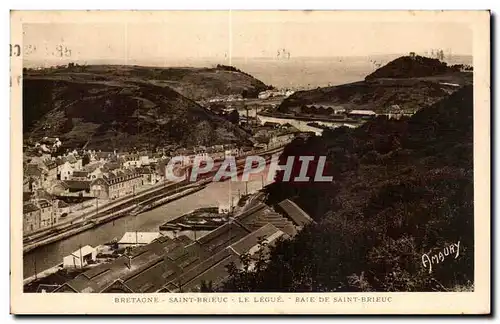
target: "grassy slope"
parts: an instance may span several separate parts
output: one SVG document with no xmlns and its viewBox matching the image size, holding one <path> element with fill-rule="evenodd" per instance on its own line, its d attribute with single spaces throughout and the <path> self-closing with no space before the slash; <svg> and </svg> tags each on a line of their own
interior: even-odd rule
<svg viewBox="0 0 500 324">
<path fill-rule="evenodd" d="M 240 71 L 233 71 L 223 68 L 160 68 L 156 67 L 97 65 L 91 65 L 87 66 L 79 66 L 69 69 L 44 70 L 41 72 L 31 70 L 28 74 L 34 77 L 41 73 L 44 78 L 51 78 L 71 80 L 87 81 L 98 80 L 103 81 L 122 82 L 126 80 L 147 82 L 155 84 L 159 86 L 168 86 L 185 96 L 193 100 L 200 100 L 222 95 L 241 94 L 244 90 L 257 93 L 266 89 L 266 85 L 252 76 Z"/>
<path fill-rule="evenodd" d="M 404 110 L 414 111 L 430 105 L 444 98 L 458 89 L 456 87 L 442 83 L 450 83 L 462 85 L 472 84 L 472 73 L 464 73 L 452 70 L 443 63 L 436 60 L 419 57 L 415 60 L 405 57 L 401 57 L 378 69 L 366 77 L 365 81 L 357 82 L 349 84 L 298 92 L 291 96 L 282 103 L 278 109 L 281 112 L 287 112 L 303 105 L 316 104 L 332 104 L 342 106 L 348 109 L 369 109 L 378 112 L 384 112 L 393 105 L 397 104 Z"/>
<path fill-rule="evenodd" d="M 114 81 L 89 81 L 86 75 L 76 74 L 75 77 L 49 76 L 27 76 L 23 81 L 23 123 L 25 136 L 37 139 L 44 136 L 60 136 L 67 147 L 80 147 L 88 143 L 88 148 L 104 149 L 161 146 L 170 144 L 183 145 L 200 145 L 246 141 L 246 135 L 243 131 L 226 121 L 219 118 L 196 103 L 167 87 L 161 87 L 145 82 L 135 82 L 129 79 L 123 79 L 107 76 Z"/>
</svg>

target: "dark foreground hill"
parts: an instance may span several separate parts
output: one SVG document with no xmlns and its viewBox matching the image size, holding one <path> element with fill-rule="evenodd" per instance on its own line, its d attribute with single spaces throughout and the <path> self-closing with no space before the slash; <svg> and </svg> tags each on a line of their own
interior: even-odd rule
<svg viewBox="0 0 500 324">
<path fill-rule="evenodd" d="M 309 105 L 319 106 L 324 105 L 342 107 L 346 109 L 363 109 L 372 110 L 378 113 L 383 113 L 389 111 L 393 105 L 397 105 L 402 109 L 409 112 L 413 112 L 436 102 L 446 97 L 464 85 L 472 84 L 472 73 L 462 72 L 457 68 L 450 67 L 439 60 L 421 57 L 412 58 L 405 56 L 392 61 L 367 76 L 364 81 L 336 86 L 319 88 L 312 90 L 297 92 L 288 98 L 279 106 L 278 111 L 283 113 L 294 112 L 304 112 L 304 106 Z"/>
<path fill-rule="evenodd" d="M 234 271 L 225 288 L 230 291 L 454 291 L 473 289 L 474 273 L 473 156 L 473 86 L 466 86 L 442 101 L 421 110 L 409 119 L 396 121 L 380 117 L 355 129 L 340 128 L 306 140 L 296 140 L 287 147 L 281 158 L 283 165 L 288 156 L 310 155 L 327 157 L 327 172 L 335 179 L 330 183 L 301 183 L 281 182 L 281 174 L 268 190 L 270 204 L 291 197 L 315 219 L 316 223 L 307 227 L 292 240 L 280 242 L 272 251 L 270 261 L 265 268 L 255 272 Z M 422 262 L 424 255 L 439 257 L 439 262 L 433 262 L 432 268 Z"/>
<path fill-rule="evenodd" d="M 55 136 L 61 138 L 64 146 L 70 148 L 84 147 L 98 149 L 152 148 L 167 145 L 204 145 L 218 143 L 245 142 L 247 137 L 246 133 L 236 126 L 220 118 L 191 100 L 168 87 L 155 85 L 147 82 L 138 82 L 128 79 L 110 78 L 114 81 L 88 80 L 84 74 L 73 74 L 74 77 L 48 76 L 25 76 L 23 83 L 23 131 L 25 138 L 37 140 L 44 136 Z"/>
</svg>

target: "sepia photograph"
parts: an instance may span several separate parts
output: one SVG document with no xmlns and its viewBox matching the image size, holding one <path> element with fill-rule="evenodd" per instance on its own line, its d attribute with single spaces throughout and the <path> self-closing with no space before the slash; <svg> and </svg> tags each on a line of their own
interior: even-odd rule
<svg viewBox="0 0 500 324">
<path fill-rule="evenodd" d="M 266 304 L 270 313 L 277 304 L 299 309 L 310 302 L 327 312 L 354 303 L 361 314 L 363 307 L 389 307 L 398 292 L 426 299 L 417 293 L 435 293 L 440 297 L 481 293 L 476 311 L 489 312 L 489 117 L 489 33 L 479 39 L 478 27 L 489 30 L 489 12 L 385 12 L 283 11 L 32 12 L 12 11 L 11 16 L 16 41 L 10 44 L 12 101 L 19 118 L 13 118 L 12 155 L 11 201 L 12 270 L 20 280 L 10 283 L 20 295 L 49 301 L 56 295 L 76 305 L 78 299 L 62 297 L 62 293 L 85 294 L 87 301 L 103 293 L 109 302 L 126 309 L 136 303 L 155 305 L 160 301 L 197 312 L 203 305 Z M 488 281 L 478 291 L 478 278 Z M 80 311 L 91 312 L 80 304 Z"/>
</svg>

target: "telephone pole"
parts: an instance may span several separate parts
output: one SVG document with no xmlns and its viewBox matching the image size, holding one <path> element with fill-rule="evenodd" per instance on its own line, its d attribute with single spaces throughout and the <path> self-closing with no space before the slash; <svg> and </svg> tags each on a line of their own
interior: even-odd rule
<svg viewBox="0 0 500 324">
<path fill-rule="evenodd" d="M 82 248 L 81 243 L 79 247 L 80 261 L 80 268 L 84 268 L 83 267 L 82 253 L 81 248 Z"/>
<path fill-rule="evenodd" d="M 37 280 L 37 269 L 36 262 L 36 258 L 35 256 L 33 257 L 34 263 L 34 273 L 35 271 L 34 277 L 35 275 L 35 280 Z"/>
</svg>

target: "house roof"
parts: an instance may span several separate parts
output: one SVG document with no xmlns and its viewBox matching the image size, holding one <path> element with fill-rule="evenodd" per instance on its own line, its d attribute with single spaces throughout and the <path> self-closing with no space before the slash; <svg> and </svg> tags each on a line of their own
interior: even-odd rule
<svg viewBox="0 0 500 324">
<path fill-rule="evenodd" d="M 215 264 L 208 269 L 189 281 L 183 284 L 182 291 L 190 292 L 199 292 L 203 281 L 206 283 L 211 282 L 213 287 L 216 287 L 221 285 L 229 275 L 227 267 L 230 263 L 239 264 L 239 258 L 234 255 L 228 257 Z M 173 285 L 168 285 L 172 291 L 179 291 L 179 286 L 175 287 L 175 281 L 171 283 Z M 177 290 L 173 288 L 177 288 Z"/>
<path fill-rule="evenodd" d="M 66 161 L 72 164 L 76 163 L 77 161 L 77 159 L 71 154 L 66 157 Z"/>
<path fill-rule="evenodd" d="M 94 154 L 100 159 L 104 159 L 108 158 L 113 155 L 115 154 L 112 152 L 98 152 Z"/>
<path fill-rule="evenodd" d="M 60 285 L 54 284 L 40 284 L 35 292 L 40 293 L 46 292 L 44 293 L 50 293 L 54 291 L 55 290 L 60 287 Z"/>
<path fill-rule="evenodd" d="M 138 154 L 133 153 L 129 154 L 122 156 L 126 161 L 134 161 L 139 160 L 140 156 L 139 154 Z"/>
<path fill-rule="evenodd" d="M 48 201 L 44 199 L 40 199 L 38 202 L 38 204 L 39 204 L 41 208 L 46 208 L 51 206 L 51 205 Z"/>
<path fill-rule="evenodd" d="M 45 190 L 40 188 L 36 190 L 36 196 L 40 199 L 50 200 L 52 199 L 52 195 Z"/>
<path fill-rule="evenodd" d="M 69 180 L 65 180 L 64 182 L 66 186 L 70 189 L 86 190 L 90 189 L 90 185 L 91 181 L 70 180 Z"/>
<path fill-rule="evenodd" d="M 39 177 L 42 175 L 42 171 L 40 167 L 38 165 L 34 164 L 27 164 L 25 170 L 24 169 L 24 174 L 27 176 L 32 176 Z"/>
<path fill-rule="evenodd" d="M 88 176 L 88 172 L 84 171 L 74 171 L 72 175 L 74 177 L 86 177 Z"/>
<path fill-rule="evenodd" d="M 55 162 L 57 166 L 63 165 L 66 161 L 67 160 L 63 157 L 60 157 L 56 158 Z"/>
<path fill-rule="evenodd" d="M 349 112 L 349 114 L 362 115 L 376 115 L 376 113 L 374 111 L 370 110 L 353 110 Z"/>
<path fill-rule="evenodd" d="M 72 256 L 79 258 L 81 254 L 83 256 L 84 256 L 92 253 L 96 251 L 96 248 L 93 247 L 89 245 L 85 245 L 87 246 L 84 246 L 70 254 Z"/>
<path fill-rule="evenodd" d="M 111 285 L 104 289 L 103 293 L 134 293 L 134 291 L 124 283 L 122 279 L 117 279 L 116 281 L 111 284 Z"/>
<path fill-rule="evenodd" d="M 109 182 L 107 181 L 105 176 L 102 178 L 98 178 L 92 181 L 90 185 L 91 186 L 96 185 L 94 184 L 109 186 Z"/>
<path fill-rule="evenodd" d="M 183 247 L 184 243 L 177 239 L 170 239 L 166 237 L 162 237 L 149 244 L 133 249 L 129 256 L 122 256 L 111 262 L 99 265 L 79 275 L 65 284 L 76 292 L 101 292 L 111 286 L 117 279 L 121 279 L 125 283 L 130 279 L 137 275 L 138 277 L 142 273 L 146 273 L 147 268 L 157 264 L 163 258 L 164 254 L 176 247 Z"/>
<path fill-rule="evenodd" d="M 33 197 L 33 193 L 31 192 L 23 192 L 23 200 L 24 202 L 28 201 Z"/>
<path fill-rule="evenodd" d="M 93 172 L 100 167 L 100 164 L 98 163 L 90 163 L 92 164 L 88 164 L 83 167 L 84 171 L 89 173 Z"/>
<path fill-rule="evenodd" d="M 259 203 L 253 207 L 247 210 L 243 213 L 237 216 L 236 220 L 248 228 L 253 229 L 257 229 L 269 223 L 273 225 L 290 236 L 294 236 L 297 232 L 293 222 L 284 217 L 273 210 L 263 203 Z"/>
<path fill-rule="evenodd" d="M 68 204 L 62 200 L 58 200 L 57 203 L 57 207 L 60 208 L 64 208 L 69 207 L 69 204 Z"/>
<path fill-rule="evenodd" d="M 108 162 L 103 165 L 103 170 L 108 171 L 110 171 L 115 170 L 120 168 L 120 164 L 116 162 Z"/>
<path fill-rule="evenodd" d="M 32 203 L 27 203 L 23 205 L 23 212 L 24 214 L 35 211 L 39 210 L 39 208 L 35 205 Z"/>
<path fill-rule="evenodd" d="M 69 188 L 67 184 L 66 185 L 65 181 L 61 180 L 56 180 L 58 181 L 55 181 L 53 186 L 52 187 L 53 190 L 60 188 L 63 188 L 61 189 L 65 190 Z"/>
<path fill-rule="evenodd" d="M 260 240 L 264 240 L 267 239 L 275 234 L 280 234 L 281 237 L 284 233 L 274 226 L 272 224 L 268 223 L 255 231 L 250 233 L 238 241 L 232 244 L 231 248 L 240 255 L 249 252 L 251 249 L 259 244 Z"/>
<path fill-rule="evenodd" d="M 228 265 L 232 262 L 238 262 L 238 256 L 233 250 L 226 248 L 202 260 L 188 270 L 184 272 L 178 277 L 168 283 L 167 286 L 174 290 L 179 288 L 178 284 L 182 284 L 183 291 L 196 291 L 203 281 L 207 282 L 212 281 L 219 282 L 228 276 L 226 265 Z"/>
<path fill-rule="evenodd" d="M 109 184 L 113 184 L 122 182 L 134 179 L 141 177 L 142 176 L 134 171 L 136 170 L 130 170 L 127 169 L 123 170 L 118 170 L 114 172 L 110 172 L 104 175 L 102 179 L 109 185 Z"/>
<path fill-rule="evenodd" d="M 162 236 L 162 234 L 158 232 L 126 232 L 123 236 L 118 242 L 118 244 L 148 244 L 152 242 L 154 240 Z"/>
<path fill-rule="evenodd" d="M 309 223 L 313 222 L 313 219 L 304 211 L 297 205 L 289 199 L 284 200 L 278 204 L 283 210 L 286 214 L 295 224 L 299 226 L 303 226 Z"/>
<path fill-rule="evenodd" d="M 197 241 L 203 249 L 211 253 L 215 253 L 237 241 L 245 236 L 249 233 L 249 230 L 236 223 L 227 223 L 212 231 L 199 238 Z"/>
<path fill-rule="evenodd" d="M 147 167 L 139 167 L 141 168 L 136 168 L 135 171 L 136 172 L 140 174 L 153 174 L 154 172 L 151 168 Z"/>
<path fill-rule="evenodd" d="M 53 160 L 46 160 L 45 159 L 44 164 L 49 170 L 52 169 L 57 168 L 57 163 Z"/>
</svg>

